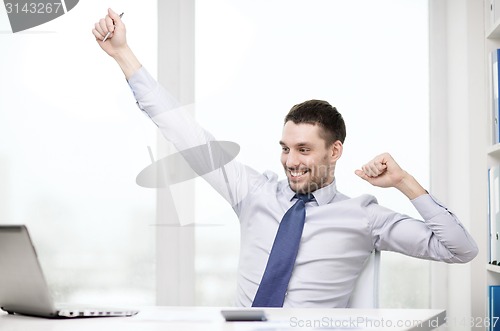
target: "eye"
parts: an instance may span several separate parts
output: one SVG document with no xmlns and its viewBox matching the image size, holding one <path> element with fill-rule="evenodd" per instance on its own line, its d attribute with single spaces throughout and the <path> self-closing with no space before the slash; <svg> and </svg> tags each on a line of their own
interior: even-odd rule
<svg viewBox="0 0 500 331">
<path fill-rule="evenodd" d="M 302 153 L 307 153 L 311 150 L 308 148 L 301 148 L 298 150 Z"/>
<path fill-rule="evenodd" d="M 282 152 L 284 153 L 288 153 L 289 152 L 289 148 L 284 146 L 282 146 Z"/>
</svg>

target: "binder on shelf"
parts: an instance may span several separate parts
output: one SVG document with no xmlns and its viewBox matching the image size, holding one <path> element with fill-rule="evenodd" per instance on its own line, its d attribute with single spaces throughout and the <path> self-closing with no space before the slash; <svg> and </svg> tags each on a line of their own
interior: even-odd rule
<svg viewBox="0 0 500 331">
<path fill-rule="evenodd" d="M 496 285 L 490 285 L 488 293 L 489 311 L 489 331 L 500 331 L 500 286 Z"/>
<path fill-rule="evenodd" d="M 494 230 L 492 227 L 492 205 L 492 170 L 490 167 L 488 170 L 488 196 L 487 203 L 488 201 L 487 211 L 488 217 L 487 221 L 488 233 L 488 240 L 487 261 L 491 264 L 496 264 L 495 256 L 494 255 L 492 251 L 492 250 L 494 246 L 493 245 L 492 234 Z"/>
<path fill-rule="evenodd" d="M 488 206 L 489 224 L 488 224 L 490 240 L 489 241 L 489 262 L 495 264 L 500 264 L 500 215 L 500 165 L 495 165 L 490 168 L 488 172 L 489 183 L 488 184 Z"/>
<path fill-rule="evenodd" d="M 499 90 L 500 86 L 499 81 L 500 74 L 499 73 L 500 68 L 498 64 L 498 60 L 500 59 L 500 49 L 495 49 L 490 53 L 491 71 L 491 77 L 492 87 L 491 91 L 492 113 L 492 143 L 495 144 L 500 142 L 500 136 L 499 115 L 500 111 L 499 100 Z"/>
</svg>

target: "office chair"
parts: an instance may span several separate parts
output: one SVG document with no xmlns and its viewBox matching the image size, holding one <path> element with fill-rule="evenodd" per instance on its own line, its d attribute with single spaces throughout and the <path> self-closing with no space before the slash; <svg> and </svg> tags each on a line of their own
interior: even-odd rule
<svg viewBox="0 0 500 331">
<path fill-rule="evenodd" d="M 366 262 L 364 267 L 360 275 L 357 280 L 349 301 L 348 308 L 378 308 L 379 304 L 378 292 L 379 286 L 380 253 L 380 252 L 374 250 Z"/>
</svg>

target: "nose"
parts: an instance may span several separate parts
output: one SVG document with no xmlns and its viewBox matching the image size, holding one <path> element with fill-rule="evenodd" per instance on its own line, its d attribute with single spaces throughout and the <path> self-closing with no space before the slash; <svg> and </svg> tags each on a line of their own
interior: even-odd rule
<svg viewBox="0 0 500 331">
<path fill-rule="evenodd" d="M 300 159 L 298 154 L 292 151 L 289 151 L 288 155 L 287 153 L 287 158 L 285 163 L 287 168 L 297 168 L 300 164 Z"/>
</svg>

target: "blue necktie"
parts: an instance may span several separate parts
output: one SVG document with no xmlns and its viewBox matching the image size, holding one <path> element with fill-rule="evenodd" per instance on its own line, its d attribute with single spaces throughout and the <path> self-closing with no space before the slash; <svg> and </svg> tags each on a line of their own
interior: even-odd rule
<svg viewBox="0 0 500 331">
<path fill-rule="evenodd" d="M 295 262 L 305 221 L 305 203 L 315 199 L 312 195 L 298 194 L 294 197 L 299 198 L 296 202 L 284 215 L 278 229 L 271 251 L 264 274 L 253 302 L 252 307 L 282 307 L 289 282 Z"/>
</svg>

